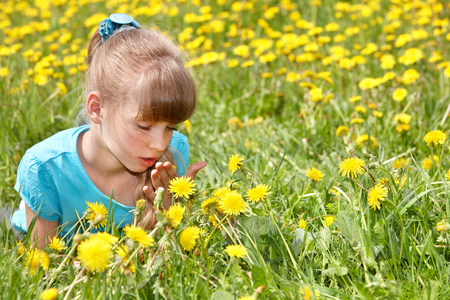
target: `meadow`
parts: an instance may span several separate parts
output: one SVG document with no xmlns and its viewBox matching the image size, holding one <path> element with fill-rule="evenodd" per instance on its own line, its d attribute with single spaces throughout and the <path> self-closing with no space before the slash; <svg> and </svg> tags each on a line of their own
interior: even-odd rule
<svg viewBox="0 0 450 300">
<path fill-rule="evenodd" d="M 450 168 L 448 131 L 450 127 L 450 4 L 442 0 L 346 0 L 263 0 L 235 1 L 177 0 L 165 1 L 89 0 L 9 1 L 0 2 L 0 206 L 17 208 L 20 199 L 13 188 L 20 159 L 29 147 L 61 130 L 76 126 L 83 95 L 88 41 L 100 22 L 114 12 L 129 13 L 144 26 L 158 28 L 178 43 L 197 82 L 200 102 L 195 115 L 177 128 L 190 139 L 191 162 L 205 160 L 209 165 L 197 175 L 194 185 L 182 178 L 173 183 L 173 190 L 184 198 L 170 210 L 159 213 L 157 228 L 150 233 L 132 225 L 122 232 L 108 222 L 107 213 L 90 198 L 91 208 L 80 221 L 89 230 L 104 224 L 111 234 L 80 234 L 71 246 L 57 239 L 40 251 L 29 246 L 29 235 L 17 239 L 8 223 L 0 224 L 0 298 L 7 299 L 412 299 L 450 299 Z"/>
</svg>

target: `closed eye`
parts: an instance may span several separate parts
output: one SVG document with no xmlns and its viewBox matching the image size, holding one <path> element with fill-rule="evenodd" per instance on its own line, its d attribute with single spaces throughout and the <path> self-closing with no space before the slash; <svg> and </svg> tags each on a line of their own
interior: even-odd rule
<svg viewBox="0 0 450 300">
<path fill-rule="evenodd" d="M 174 127 L 172 127 L 168 126 L 167 129 L 170 130 L 175 131 L 179 131 Z"/>
<path fill-rule="evenodd" d="M 144 126 L 137 124 L 136 123 L 137 128 L 144 131 L 148 131 L 153 127 L 149 126 Z"/>
</svg>

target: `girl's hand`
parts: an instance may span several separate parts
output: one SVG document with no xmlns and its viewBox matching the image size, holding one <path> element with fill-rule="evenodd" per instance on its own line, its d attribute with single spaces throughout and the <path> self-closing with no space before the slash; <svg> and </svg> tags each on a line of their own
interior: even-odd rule
<svg viewBox="0 0 450 300">
<path fill-rule="evenodd" d="M 172 203 L 172 196 L 170 192 L 168 192 L 170 180 L 178 176 L 175 169 L 170 162 L 163 163 L 159 162 L 155 164 L 155 169 L 151 173 L 151 177 L 152 183 L 155 189 L 153 192 L 148 186 L 144 186 L 143 190 L 146 195 L 152 200 L 154 200 L 156 196 L 156 192 L 160 186 L 161 187 L 164 188 L 163 201 L 163 207 L 166 211 Z M 185 176 L 191 178 L 191 180 L 195 180 L 196 175 L 199 170 L 203 169 L 207 165 L 205 161 L 201 161 L 195 163 L 190 166 Z"/>
</svg>

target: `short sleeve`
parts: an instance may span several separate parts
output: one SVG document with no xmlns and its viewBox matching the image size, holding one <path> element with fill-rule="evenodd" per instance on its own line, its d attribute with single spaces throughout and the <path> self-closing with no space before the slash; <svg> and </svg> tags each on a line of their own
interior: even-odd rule
<svg viewBox="0 0 450 300">
<path fill-rule="evenodd" d="M 170 146 L 169 148 L 173 154 L 176 168 L 178 176 L 182 176 L 186 174 L 190 161 L 190 150 L 188 141 L 187 137 L 180 133 L 176 132 L 175 131 L 170 142 Z"/>
<path fill-rule="evenodd" d="M 24 201 L 35 214 L 39 209 L 39 217 L 49 221 L 56 221 L 61 219 L 61 211 L 58 202 L 58 197 L 53 179 L 51 177 L 47 171 L 44 164 L 36 157 L 34 155 L 27 152 L 21 160 L 17 173 L 17 180 L 14 187 Z"/>
</svg>

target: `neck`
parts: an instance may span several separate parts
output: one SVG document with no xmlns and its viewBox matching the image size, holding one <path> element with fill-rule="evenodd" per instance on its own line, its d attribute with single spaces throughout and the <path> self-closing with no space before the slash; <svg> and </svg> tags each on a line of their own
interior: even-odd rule
<svg viewBox="0 0 450 300">
<path fill-rule="evenodd" d="M 126 173 L 131 173 L 117 159 L 109 150 L 104 143 L 101 136 L 101 129 L 99 124 L 92 124 L 90 130 L 81 135 L 79 139 L 78 138 L 77 148 L 80 159 L 85 167 L 95 171 L 98 174 L 105 178 L 108 178 L 125 174 Z"/>
</svg>

